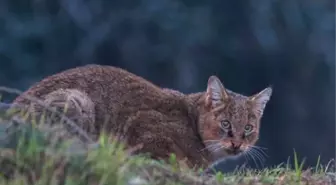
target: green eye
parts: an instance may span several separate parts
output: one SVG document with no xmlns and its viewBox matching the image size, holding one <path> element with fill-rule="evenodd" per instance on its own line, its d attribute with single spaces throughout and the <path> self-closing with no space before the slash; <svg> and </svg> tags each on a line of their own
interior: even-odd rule
<svg viewBox="0 0 336 185">
<path fill-rule="evenodd" d="M 231 125 L 229 121 L 227 120 L 222 120 L 221 123 L 221 127 L 224 129 L 230 129 Z"/>
<path fill-rule="evenodd" d="M 246 134 L 247 132 L 247 134 L 251 132 L 253 130 L 253 126 L 250 124 L 246 124 L 248 125 L 245 125 L 244 130 Z"/>
</svg>

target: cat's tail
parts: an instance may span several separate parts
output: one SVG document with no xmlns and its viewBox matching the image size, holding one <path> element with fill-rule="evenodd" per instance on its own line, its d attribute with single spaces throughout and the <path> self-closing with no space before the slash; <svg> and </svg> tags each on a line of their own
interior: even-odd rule
<svg viewBox="0 0 336 185">
<path fill-rule="evenodd" d="M 23 123 L 31 123 L 32 121 L 43 127 L 45 126 L 50 127 L 59 127 L 58 134 L 64 134 L 64 140 L 68 137 L 79 137 L 83 141 L 87 143 L 93 143 L 93 138 L 88 136 L 95 132 L 94 122 L 95 120 L 95 106 L 92 100 L 85 92 L 75 89 L 59 89 L 57 90 L 45 95 L 42 99 L 39 99 L 26 95 L 29 101 L 22 101 L 18 102 L 14 100 L 12 103 L 0 103 L 0 114 L 5 113 L 10 109 L 11 114 L 18 124 Z"/>
<path fill-rule="evenodd" d="M 87 136 L 81 139 L 89 143 L 93 142 L 93 140 L 89 139 L 88 134 L 92 136 L 96 132 L 94 123 L 95 119 L 95 106 L 93 102 L 89 96 L 84 92 L 77 89 L 59 89 L 46 95 L 43 99 L 43 106 L 38 103 L 33 104 L 30 111 L 39 114 L 45 114 L 45 106 L 52 108 L 62 115 L 54 117 L 53 111 L 44 116 L 50 117 L 54 120 L 51 120 L 52 124 L 57 123 L 64 124 L 65 127 L 72 136 L 75 135 L 80 137 L 87 134 Z M 60 116 L 68 118 L 72 122 L 66 121 L 65 124 Z M 77 132 L 80 131 L 81 133 Z"/>
</svg>

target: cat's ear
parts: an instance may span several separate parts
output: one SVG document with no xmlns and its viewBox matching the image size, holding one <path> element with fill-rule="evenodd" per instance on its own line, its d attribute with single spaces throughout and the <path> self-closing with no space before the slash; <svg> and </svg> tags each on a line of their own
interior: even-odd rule
<svg viewBox="0 0 336 185">
<path fill-rule="evenodd" d="M 272 87 L 267 87 L 269 88 L 266 88 L 260 92 L 250 97 L 250 101 L 252 102 L 253 106 L 253 108 L 258 115 L 260 117 L 261 117 L 264 111 L 266 105 L 268 101 L 269 101 L 272 94 Z"/>
<path fill-rule="evenodd" d="M 206 106 L 214 108 L 215 107 L 222 104 L 224 101 L 224 100 L 228 98 L 228 94 L 220 80 L 215 76 L 211 76 L 210 78 L 209 76 L 208 83 L 206 93 Z"/>
</svg>

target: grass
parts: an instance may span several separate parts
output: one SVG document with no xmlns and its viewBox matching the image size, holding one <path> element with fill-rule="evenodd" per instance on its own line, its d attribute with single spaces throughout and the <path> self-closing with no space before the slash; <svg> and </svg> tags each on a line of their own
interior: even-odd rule
<svg viewBox="0 0 336 185">
<path fill-rule="evenodd" d="M 330 171 L 330 165 L 324 167 L 320 163 L 320 158 L 318 158 L 315 168 L 309 169 L 303 169 L 304 161 L 299 161 L 298 155 L 294 150 L 293 169 L 289 164 L 276 166 L 276 167 L 259 171 L 244 169 L 237 172 L 224 174 L 220 172 L 210 175 L 200 175 L 199 171 L 187 169 L 179 166 L 176 160 L 176 156 L 172 154 L 167 164 L 161 161 L 154 161 L 148 158 L 144 155 L 134 156 L 130 155 L 134 149 L 127 150 L 122 143 L 110 139 L 103 133 L 96 144 L 85 145 L 76 139 L 71 139 L 61 140 L 58 135 L 54 137 L 55 133 L 59 133 L 59 129 L 65 128 L 56 128 L 49 126 L 44 126 L 33 124 L 15 124 L 15 120 L 0 115 L 0 185 L 22 185 L 26 184 L 43 185 L 158 185 L 183 185 L 181 184 L 190 185 L 250 185 L 252 184 L 263 185 L 275 184 L 280 185 L 291 185 L 304 184 L 319 185 L 336 184 L 334 171 Z M 13 125 L 8 129 L 6 126 Z"/>
<path fill-rule="evenodd" d="M 0 156 L 1 161 L 0 170 L 1 174 L 0 179 L 0 184 L 17 185 L 21 184 L 52 185 L 60 184 L 75 185 L 95 184 L 100 185 L 126 185 L 155 184 L 221 184 L 225 185 L 272 184 L 334 184 L 332 177 L 327 175 L 325 169 L 320 165 L 318 159 L 317 168 L 313 170 L 302 170 L 303 162 L 299 163 L 298 158 L 296 153 L 294 153 L 294 169 L 284 165 L 261 171 L 246 170 L 229 174 L 224 174 L 218 172 L 212 176 L 200 176 L 195 172 L 187 169 L 179 168 L 175 155 L 172 155 L 168 164 L 161 162 L 152 161 L 144 156 L 130 156 L 129 153 L 121 143 L 109 140 L 106 136 L 102 135 L 99 140 L 99 147 L 87 148 L 78 148 L 78 143 L 74 142 L 54 143 L 52 144 L 46 139 L 45 130 L 42 132 L 32 124 L 27 124 L 17 128 L 15 132 L 5 133 L 3 128 L 1 129 Z M 0 125 L 4 127 L 5 123 Z"/>
</svg>

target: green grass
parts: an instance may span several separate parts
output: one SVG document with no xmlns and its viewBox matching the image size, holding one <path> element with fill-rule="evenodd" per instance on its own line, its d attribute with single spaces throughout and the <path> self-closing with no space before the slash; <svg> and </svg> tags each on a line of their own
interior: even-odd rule
<svg viewBox="0 0 336 185">
<path fill-rule="evenodd" d="M 102 134 L 97 143 L 90 145 L 84 145 L 78 140 L 60 140 L 50 136 L 58 132 L 54 128 L 46 126 L 37 126 L 34 124 L 26 124 L 14 127 L 7 132 L 5 127 L 13 120 L 2 119 L 0 126 L 0 185 L 6 184 L 11 185 L 31 184 L 38 185 L 109 185 L 154 185 L 158 184 L 181 185 L 183 184 L 188 185 L 215 184 L 222 185 L 248 185 L 252 184 L 265 185 L 272 184 L 285 185 L 310 184 L 314 185 L 335 184 L 335 173 L 327 172 L 331 167 L 327 166 L 325 167 L 320 164 L 320 158 L 317 159 L 317 163 L 314 169 L 303 169 L 304 161 L 299 161 L 299 155 L 294 151 L 293 168 L 288 164 L 277 166 L 271 169 L 265 169 L 261 171 L 245 170 L 233 173 L 224 174 L 218 171 L 215 175 L 199 176 L 199 170 L 193 170 L 181 168 L 176 160 L 176 156 L 172 154 L 168 163 L 151 160 L 145 156 L 131 156 L 132 151 L 126 150 L 123 144 L 110 139 Z"/>
</svg>

